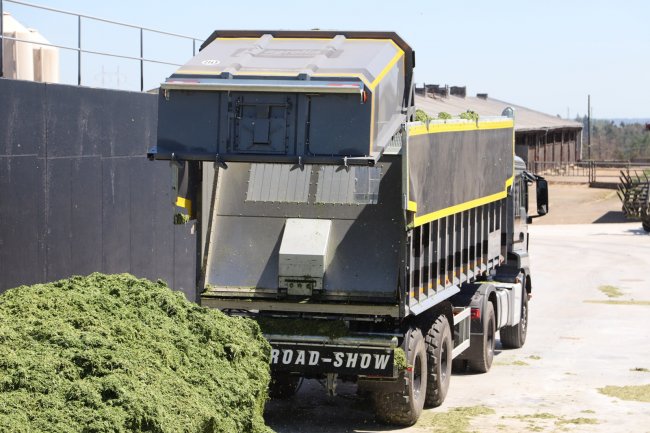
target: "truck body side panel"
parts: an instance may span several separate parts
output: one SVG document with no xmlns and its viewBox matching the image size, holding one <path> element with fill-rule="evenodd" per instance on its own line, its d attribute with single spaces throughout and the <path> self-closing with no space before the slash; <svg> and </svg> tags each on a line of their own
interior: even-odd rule
<svg viewBox="0 0 650 433">
<path fill-rule="evenodd" d="M 513 122 L 508 118 L 499 120 L 455 122 L 407 125 L 408 137 L 405 163 L 409 178 L 406 193 L 408 200 L 408 256 L 406 290 L 406 306 L 409 312 L 418 315 L 439 302 L 455 294 L 463 283 L 472 282 L 503 263 L 507 257 L 505 245 L 510 229 L 507 223 L 508 193 L 513 181 Z"/>
</svg>

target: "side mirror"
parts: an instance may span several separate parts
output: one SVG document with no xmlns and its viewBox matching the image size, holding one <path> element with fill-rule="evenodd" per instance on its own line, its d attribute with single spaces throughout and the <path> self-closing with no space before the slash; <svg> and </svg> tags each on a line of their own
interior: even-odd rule
<svg viewBox="0 0 650 433">
<path fill-rule="evenodd" d="M 536 181 L 536 194 L 537 210 L 538 216 L 542 216 L 547 214 L 549 209 L 548 196 L 548 183 L 544 178 L 538 177 Z"/>
</svg>

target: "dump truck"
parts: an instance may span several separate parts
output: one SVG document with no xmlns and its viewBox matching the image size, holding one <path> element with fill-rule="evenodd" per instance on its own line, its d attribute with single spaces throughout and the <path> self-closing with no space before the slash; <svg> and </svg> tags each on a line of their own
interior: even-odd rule
<svg viewBox="0 0 650 433">
<path fill-rule="evenodd" d="M 160 87 L 157 143 L 148 157 L 170 162 L 180 221 L 195 220 L 197 237 L 197 277 L 201 305 L 256 319 L 271 344 L 272 396 L 292 396 L 302 378 L 318 378 L 333 395 L 339 380 L 356 381 L 361 392 L 371 395 L 379 421 L 402 425 L 414 424 L 424 407 L 438 406 L 445 400 L 453 368 L 487 372 L 492 364 L 498 330 L 503 348 L 520 348 L 526 339 L 532 281 L 528 255 L 528 193 L 535 183 L 539 216 L 549 209 L 546 180 L 526 171 L 523 161 L 514 157 L 514 110 L 506 108 L 502 116 L 416 122 L 414 100 L 414 50 L 393 32 L 277 31 L 215 31 L 191 60 L 169 77 Z"/>
</svg>

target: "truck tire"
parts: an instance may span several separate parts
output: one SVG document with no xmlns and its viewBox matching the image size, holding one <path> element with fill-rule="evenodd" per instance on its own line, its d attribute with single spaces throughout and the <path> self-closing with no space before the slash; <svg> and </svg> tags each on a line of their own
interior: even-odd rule
<svg viewBox="0 0 650 433">
<path fill-rule="evenodd" d="M 411 327 L 405 336 L 403 347 L 406 353 L 408 367 L 400 376 L 398 380 L 404 385 L 400 391 L 385 392 L 377 391 L 374 396 L 376 416 L 379 421 L 384 423 L 405 426 L 413 425 L 419 417 L 423 409 L 427 387 L 427 352 L 424 338 L 419 328 Z"/>
<path fill-rule="evenodd" d="M 296 392 L 298 388 L 300 380 L 300 376 L 291 375 L 287 373 L 275 372 L 271 376 L 271 380 L 269 384 L 269 397 L 273 399 L 286 399 L 292 397 Z"/>
<path fill-rule="evenodd" d="M 503 327 L 500 331 L 500 337 L 501 343 L 504 348 L 513 349 L 521 348 L 524 344 L 526 340 L 528 320 L 528 296 L 525 288 L 523 288 L 520 322 L 516 325 Z"/>
<path fill-rule="evenodd" d="M 446 396 L 449 386 L 451 374 L 452 362 L 452 353 L 453 347 L 449 322 L 445 315 L 440 315 L 429 329 L 425 339 L 426 344 L 428 372 L 425 403 L 425 407 L 436 407 L 442 404 Z"/>
<path fill-rule="evenodd" d="M 646 222 L 644 221 L 643 220 L 642 225 L 643 230 L 649 233 L 650 233 L 650 221 Z"/>
<path fill-rule="evenodd" d="M 496 323 L 494 309 L 492 302 L 487 302 L 486 307 L 482 315 L 483 332 L 479 339 L 471 339 L 471 344 L 478 343 L 479 345 L 479 349 L 475 358 L 467 360 L 470 369 L 475 372 L 482 373 L 489 371 L 493 361 L 495 345 Z"/>
</svg>

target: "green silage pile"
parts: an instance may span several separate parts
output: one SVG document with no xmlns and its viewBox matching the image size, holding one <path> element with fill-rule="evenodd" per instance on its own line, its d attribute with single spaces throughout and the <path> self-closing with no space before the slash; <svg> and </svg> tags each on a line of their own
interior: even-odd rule
<svg viewBox="0 0 650 433">
<path fill-rule="evenodd" d="M 17 432 L 228 432 L 268 432 L 262 417 L 269 378 L 268 359 L 271 348 L 261 335 L 258 325 L 251 320 L 228 317 L 218 311 L 202 308 L 185 300 L 182 294 L 173 292 L 163 283 L 155 283 L 125 274 L 112 275 L 93 274 L 87 277 L 75 277 L 53 283 L 19 287 L 0 296 L 0 431 Z"/>
</svg>

